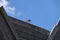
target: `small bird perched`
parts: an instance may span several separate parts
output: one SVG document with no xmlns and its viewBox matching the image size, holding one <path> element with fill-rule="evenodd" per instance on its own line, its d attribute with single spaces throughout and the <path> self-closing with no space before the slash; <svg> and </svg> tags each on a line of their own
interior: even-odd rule
<svg viewBox="0 0 60 40">
<path fill-rule="evenodd" d="M 29 19 L 28 20 L 24 21 L 28 23 L 32 21 Z"/>
</svg>

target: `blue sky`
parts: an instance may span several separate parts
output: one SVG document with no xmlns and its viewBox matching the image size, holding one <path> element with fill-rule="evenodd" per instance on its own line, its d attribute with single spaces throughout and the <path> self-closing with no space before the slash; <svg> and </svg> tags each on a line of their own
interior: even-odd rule
<svg viewBox="0 0 60 40">
<path fill-rule="evenodd" d="M 28 19 L 32 20 L 31 21 L 30 23 L 38 26 L 43 28 L 47 30 L 51 30 L 52 28 L 57 22 L 60 17 L 60 0 L 7 0 L 10 2 L 10 6 L 14 6 L 15 8 L 15 14 L 13 15 L 8 13 L 8 15 L 16 18 L 24 21 Z"/>
</svg>

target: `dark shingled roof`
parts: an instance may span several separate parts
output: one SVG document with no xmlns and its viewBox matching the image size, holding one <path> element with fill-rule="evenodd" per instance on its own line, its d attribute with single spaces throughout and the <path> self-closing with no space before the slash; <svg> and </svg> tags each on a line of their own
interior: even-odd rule
<svg viewBox="0 0 60 40">
<path fill-rule="evenodd" d="M 0 40 L 60 40 L 60 35 L 59 37 L 60 33 L 60 30 L 59 32 L 60 28 L 60 19 L 59 22 L 54 28 L 51 32 L 47 30 L 37 26 L 23 21 L 9 16 L 6 14 L 6 12 L 3 7 L 0 7 Z M 2 37 L 2 35 L 3 35 L 3 36 Z"/>
</svg>

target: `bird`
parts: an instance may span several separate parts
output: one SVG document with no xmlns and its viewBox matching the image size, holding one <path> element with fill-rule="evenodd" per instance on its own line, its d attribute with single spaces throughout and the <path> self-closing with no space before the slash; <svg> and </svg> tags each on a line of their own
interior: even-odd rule
<svg viewBox="0 0 60 40">
<path fill-rule="evenodd" d="M 30 23 L 32 21 L 29 19 L 24 22 Z"/>
</svg>

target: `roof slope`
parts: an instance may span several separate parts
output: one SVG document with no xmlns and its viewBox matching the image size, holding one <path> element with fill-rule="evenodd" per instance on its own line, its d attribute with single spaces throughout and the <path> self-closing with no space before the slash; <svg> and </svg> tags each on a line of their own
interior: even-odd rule
<svg viewBox="0 0 60 40">
<path fill-rule="evenodd" d="M 32 40 L 33 39 L 37 40 L 37 39 L 40 40 L 41 39 L 41 40 L 46 40 L 50 32 L 48 30 L 45 30 L 46 29 L 40 28 L 41 27 L 36 26 L 29 23 L 27 23 L 21 20 L 19 20 L 15 18 L 13 18 L 7 15 L 3 7 L 0 8 L 0 16 L 2 17 L 0 18 L 1 22 L 0 23 L 1 23 L 1 25 L 4 27 L 4 23 L 5 23 L 5 25 L 7 25 L 7 27 L 4 28 L 7 28 L 5 29 L 5 32 L 8 32 L 6 33 L 7 37 L 8 35 L 11 35 L 11 37 L 9 36 L 10 39 L 9 40 L 16 40 L 20 38 L 18 36 L 20 35 L 21 36 L 25 39 L 30 40 L 31 39 Z M 16 28 L 18 31 L 21 31 L 22 34 L 20 34 L 18 35 L 19 32 L 16 31 Z M 22 35 L 23 33 L 26 33 L 26 34 L 23 34 L 27 36 L 24 36 Z M 17 27 L 17 26 L 20 26 L 20 27 Z M 4 23 L 2 23 L 4 21 Z M 22 29 L 24 29 L 23 31 Z M 9 33 L 9 34 L 7 34 L 7 33 Z M 30 35 L 29 37 L 28 35 Z M 28 29 L 28 32 L 27 32 Z M 35 39 L 36 36 L 36 39 Z M 11 39 L 14 38 L 14 39 Z M 2 21 L 2 20 L 4 20 Z M 3 30 L 1 29 L 1 30 Z M 7 30 L 9 30 L 7 31 Z M 32 36 L 30 37 L 30 36 Z M 13 37 L 11 38 L 11 37 Z M 1 27 L 2 28 L 2 27 Z M 8 40 L 8 39 L 7 40 Z"/>
</svg>

